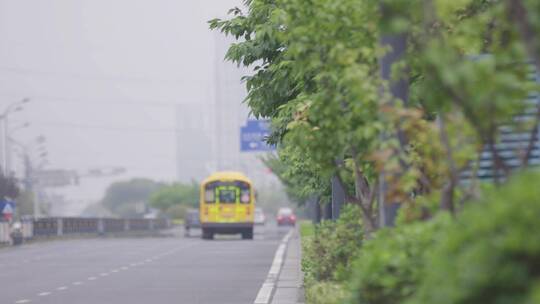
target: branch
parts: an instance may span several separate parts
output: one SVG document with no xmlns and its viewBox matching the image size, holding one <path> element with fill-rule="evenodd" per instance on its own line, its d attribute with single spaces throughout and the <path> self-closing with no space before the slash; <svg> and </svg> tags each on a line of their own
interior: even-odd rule
<svg viewBox="0 0 540 304">
<path fill-rule="evenodd" d="M 447 161 L 449 166 L 449 174 L 450 180 L 444 188 L 441 194 L 441 209 L 450 211 L 453 215 L 454 211 L 454 204 L 453 200 L 454 196 L 454 190 L 457 183 L 458 173 L 455 162 L 453 157 L 453 153 L 451 145 L 448 137 L 446 125 L 444 121 L 444 115 L 440 115 L 438 121 L 441 140 L 446 150 Z"/>
<path fill-rule="evenodd" d="M 464 114 L 474 126 L 474 122 L 481 121 L 479 117 L 475 113 L 475 112 L 467 103 L 466 99 L 450 86 L 447 85 L 441 77 L 435 67 L 429 65 L 429 71 L 432 75 L 432 76 L 436 78 L 441 85 L 443 90 L 449 95 L 454 103 L 458 106 L 463 109 Z M 481 132 L 481 127 L 476 126 L 480 130 Z"/>
<path fill-rule="evenodd" d="M 355 188 L 357 196 L 361 199 L 364 204 L 365 202 L 366 196 L 368 196 L 370 191 L 370 187 L 368 182 L 359 165 L 357 159 L 356 161 L 357 154 L 358 156 L 357 151 L 355 147 L 351 147 L 352 157 L 354 167 L 355 181 Z"/>
<path fill-rule="evenodd" d="M 379 181 L 380 180 L 376 179 L 375 183 L 372 187 L 369 194 L 368 199 L 368 208 L 370 212 L 370 214 L 373 212 L 373 208 L 375 200 L 376 193 L 378 192 Z"/>
<path fill-rule="evenodd" d="M 488 136 L 487 141 L 490 151 L 492 155 L 494 165 L 494 174 L 495 182 L 496 184 L 500 184 L 498 173 L 501 168 L 506 176 L 504 177 L 508 177 L 510 173 L 510 169 L 506 164 L 502 158 L 500 156 L 496 148 L 495 149 L 494 137 L 494 133 L 493 126 L 490 131 Z"/>
<path fill-rule="evenodd" d="M 440 115 L 438 121 L 439 125 L 440 137 L 444 147 L 446 149 L 447 155 L 447 160 L 449 165 L 450 175 L 451 179 L 455 180 L 458 172 L 453 156 L 453 150 L 452 148 L 448 137 L 446 125 L 444 119 L 444 115 Z"/>
<path fill-rule="evenodd" d="M 432 186 L 431 183 L 426 175 L 425 168 L 426 167 L 421 167 L 420 170 L 420 176 L 418 180 L 419 183 L 421 187 L 422 188 L 418 189 L 419 192 L 417 193 L 430 193 L 431 191 Z"/>
<path fill-rule="evenodd" d="M 540 122 L 540 102 L 537 106 L 537 110 L 535 118 L 534 127 L 531 131 L 530 137 L 528 143 L 528 145 L 525 151 L 524 155 L 522 159 L 522 168 L 525 168 L 529 163 L 530 159 L 532 155 L 532 150 L 534 149 L 535 143 L 538 137 L 539 126 Z"/>
<path fill-rule="evenodd" d="M 508 15 L 510 20 L 516 25 L 520 35 L 524 43 L 528 54 L 534 62 L 536 66 L 537 70 L 540 70 L 540 48 L 537 43 L 535 43 L 538 36 L 533 27 L 530 23 L 528 18 L 527 9 L 524 4 L 521 0 L 505 0 L 508 8 Z"/>
</svg>

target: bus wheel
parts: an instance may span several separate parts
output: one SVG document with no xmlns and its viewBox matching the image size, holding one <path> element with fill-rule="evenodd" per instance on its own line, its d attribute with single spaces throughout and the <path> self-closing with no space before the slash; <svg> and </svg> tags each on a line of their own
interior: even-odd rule
<svg viewBox="0 0 540 304">
<path fill-rule="evenodd" d="M 242 239 L 253 239 L 253 228 L 249 228 L 242 232 Z"/>
</svg>

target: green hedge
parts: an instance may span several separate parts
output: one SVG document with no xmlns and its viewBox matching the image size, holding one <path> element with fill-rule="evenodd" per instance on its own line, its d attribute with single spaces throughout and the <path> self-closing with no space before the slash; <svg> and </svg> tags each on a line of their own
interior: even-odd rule
<svg viewBox="0 0 540 304">
<path fill-rule="evenodd" d="M 440 216 L 433 220 L 382 230 L 376 233 L 373 239 L 365 242 L 354 264 L 354 272 L 349 285 L 350 297 L 349 303 L 362 304 L 392 304 L 396 303 L 417 304 L 540 304 L 540 173 L 528 173 L 516 178 L 500 189 L 487 191 L 481 201 L 469 203 L 454 221 L 448 216 Z"/>
<path fill-rule="evenodd" d="M 346 205 L 339 220 L 335 222 L 329 221 L 325 221 L 315 227 L 313 235 L 303 239 L 303 251 L 302 266 L 305 276 L 306 287 L 313 283 L 324 281 L 336 281 L 343 280 L 348 276 L 352 259 L 358 252 L 361 246 L 362 238 L 361 214 L 359 208 L 353 205 Z"/>
<path fill-rule="evenodd" d="M 311 304 L 341 304 L 346 299 L 348 294 L 344 284 L 340 283 L 323 281 L 314 283 L 307 288 L 305 295 L 306 299 L 306 303 Z"/>
<path fill-rule="evenodd" d="M 540 173 L 528 173 L 517 178 L 508 185 L 487 195 L 479 202 L 468 207 L 447 231 L 443 239 L 438 244 L 427 262 L 418 293 L 407 304 L 425 304 L 429 303 L 444 304 L 527 304 L 540 303 Z"/>
<path fill-rule="evenodd" d="M 351 297 L 350 303 L 368 304 L 388 304 L 401 303 L 415 292 L 417 284 L 421 279 L 421 273 L 424 263 L 426 254 L 434 245 L 440 232 L 451 223 L 449 216 L 441 216 L 429 222 L 421 222 L 394 228 L 389 228 L 378 231 L 371 240 L 365 242 L 354 265 L 354 274 L 350 283 Z"/>
</svg>

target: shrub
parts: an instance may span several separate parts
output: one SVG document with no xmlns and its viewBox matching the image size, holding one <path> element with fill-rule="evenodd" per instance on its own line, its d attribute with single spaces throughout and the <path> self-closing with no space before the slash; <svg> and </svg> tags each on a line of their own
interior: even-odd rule
<svg viewBox="0 0 540 304">
<path fill-rule="evenodd" d="M 332 282 L 319 282 L 311 285 L 306 291 L 306 303 L 313 304 L 338 304 L 343 303 L 347 296 L 347 292 L 343 285 L 338 283 Z"/>
<path fill-rule="evenodd" d="M 408 304 L 421 304 L 432 303 L 441 304 L 482 303 L 527 304 L 540 303 L 540 173 L 529 173 L 517 178 L 504 187 L 487 194 L 480 202 L 468 206 L 446 233 L 441 241 L 436 247 L 427 262 L 424 275 L 416 295 Z"/>
<path fill-rule="evenodd" d="M 451 222 L 448 215 L 442 215 L 428 222 L 419 222 L 394 228 L 388 228 L 378 231 L 371 240 L 365 241 L 361 251 L 353 265 L 354 271 L 350 284 L 351 294 L 350 303 L 375 304 L 387 304 L 400 303 L 414 292 L 421 275 L 421 271 L 423 267 L 425 254 L 434 246 L 439 232 Z"/>
<path fill-rule="evenodd" d="M 359 250 L 362 242 L 362 229 L 360 221 L 361 215 L 359 208 L 353 205 L 345 206 L 340 218 L 335 222 L 329 221 L 325 221 L 315 227 L 314 234 L 310 237 L 304 239 L 302 266 L 305 276 L 306 287 L 313 283 L 322 281 L 341 280 L 347 277 L 350 263 Z"/>
</svg>

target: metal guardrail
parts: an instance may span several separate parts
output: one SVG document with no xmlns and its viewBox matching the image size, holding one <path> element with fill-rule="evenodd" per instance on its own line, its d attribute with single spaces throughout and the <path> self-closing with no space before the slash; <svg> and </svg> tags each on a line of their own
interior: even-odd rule
<svg viewBox="0 0 540 304">
<path fill-rule="evenodd" d="M 107 218 L 89 218 L 67 217 L 50 217 L 48 218 L 27 219 L 21 220 L 23 237 L 27 239 L 43 237 L 60 236 L 79 234 L 101 234 L 131 231 L 148 231 L 165 229 L 171 226 L 170 220 L 164 219 L 129 219 Z M 11 230 L 9 222 L 0 222 L 0 244 L 5 243 L 10 243 L 10 232 Z"/>
<path fill-rule="evenodd" d="M 58 234 L 58 220 L 55 218 L 40 218 L 38 219 L 32 220 L 33 224 L 32 237 L 47 236 L 54 235 Z"/>
</svg>

